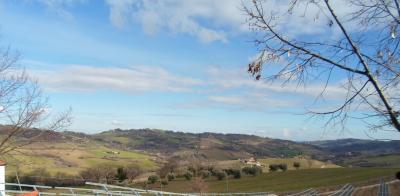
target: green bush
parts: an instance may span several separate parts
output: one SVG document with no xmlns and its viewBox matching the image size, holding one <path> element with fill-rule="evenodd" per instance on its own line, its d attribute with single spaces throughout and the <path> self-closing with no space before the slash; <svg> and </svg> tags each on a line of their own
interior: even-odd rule
<svg viewBox="0 0 400 196">
<path fill-rule="evenodd" d="M 294 168 L 299 169 L 300 167 L 300 162 L 294 162 L 293 165 Z"/>
<path fill-rule="evenodd" d="M 287 169 L 287 164 L 282 164 L 284 163 L 278 165 L 279 169 L 283 170 L 281 171 L 286 171 Z"/>
<path fill-rule="evenodd" d="M 151 175 L 153 176 L 149 176 L 148 179 L 148 184 L 153 184 L 159 180 L 159 177 L 155 175 Z"/>
<path fill-rule="evenodd" d="M 207 170 L 203 170 L 201 171 L 200 172 L 200 176 L 204 179 L 206 179 L 210 177 L 211 175 L 211 173 Z"/>
<path fill-rule="evenodd" d="M 206 170 L 210 172 L 211 176 L 215 176 L 215 170 L 214 166 L 210 166 L 212 165 L 209 166 L 205 169 L 208 169 Z"/>
<path fill-rule="evenodd" d="M 168 185 L 168 181 L 167 180 L 163 180 L 162 179 L 161 184 L 165 186 Z"/>
<path fill-rule="evenodd" d="M 174 173 L 169 173 L 167 176 L 168 181 L 172 181 L 176 178 Z"/>
<path fill-rule="evenodd" d="M 240 179 L 241 177 L 241 171 L 237 169 L 233 170 L 233 173 L 232 174 L 235 179 Z"/>
<path fill-rule="evenodd" d="M 255 166 L 251 167 L 244 167 L 242 170 L 242 171 L 244 174 L 256 176 L 261 174 L 262 172 L 262 168 Z"/>
<path fill-rule="evenodd" d="M 226 178 L 226 173 L 223 171 L 217 171 L 216 173 L 215 171 L 215 176 L 216 176 L 218 180 L 222 180 Z"/>
<path fill-rule="evenodd" d="M 224 169 L 223 171 L 228 175 L 233 175 L 234 171 L 234 169 L 230 168 L 228 169 Z"/>
<path fill-rule="evenodd" d="M 189 171 L 188 171 L 183 175 L 186 180 L 191 180 L 193 176 L 193 174 Z"/>
<path fill-rule="evenodd" d="M 232 176 L 236 179 L 242 178 L 241 177 L 241 171 L 239 169 L 235 169 L 229 168 L 231 169 L 224 169 L 224 170 L 227 175 L 231 175 Z"/>
<path fill-rule="evenodd" d="M 115 176 L 118 181 L 120 181 L 120 182 L 125 180 L 126 178 L 127 180 L 127 174 L 122 167 L 118 167 L 120 168 L 117 168 L 117 171 L 116 176 Z"/>
<path fill-rule="evenodd" d="M 279 169 L 279 165 L 277 164 L 270 164 L 269 166 L 269 170 L 272 172 L 277 171 Z"/>
<path fill-rule="evenodd" d="M 191 166 L 189 166 L 188 169 L 188 171 L 195 175 L 197 174 L 197 169 L 195 167 Z"/>
</svg>

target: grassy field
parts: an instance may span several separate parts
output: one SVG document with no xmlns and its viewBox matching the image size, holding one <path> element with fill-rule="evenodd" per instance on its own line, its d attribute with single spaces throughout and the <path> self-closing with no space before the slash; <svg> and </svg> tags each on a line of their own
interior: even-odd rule
<svg viewBox="0 0 400 196">
<path fill-rule="evenodd" d="M 240 179 L 228 179 L 228 186 L 229 192 L 261 192 L 268 191 L 281 192 L 299 190 L 310 188 L 314 188 L 339 185 L 347 183 L 351 183 L 374 179 L 385 176 L 394 175 L 395 171 L 400 171 L 400 169 L 390 168 L 331 168 L 327 169 L 311 169 L 293 170 L 284 172 L 266 173 L 255 177 L 249 176 L 245 176 Z M 192 182 L 181 179 L 177 179 L 179 180 L 170 182 L 164 189 L 165 190 L 177 192 L 191 192 Z M 206 183 L 208 187 L 208 192 L 226 192 L 227 181 L 208 180 Z"/>
<path fill-rule="evenodd" d="M 343 163 L 345 164 L 343 165 L 356 165 L 360 164 L 369 165 L 375 165 L 381 167 L 391 167 L 400 168 L 400 155 L 398 154 L 392 154 L 388 155 L 383 155 L 367 156 L 363 156 L 351 158 L 346 159 Z"/>
<path fill-rule="evenodd" d="M 18 153 L 12 156 L 6 157 L 7 165 L 8 163 L 7 172 L 9 174 L 13 174 L 15 170 L 17 170 L 22 173 L 26 173 L 37 168 L 46 168 L 52 175 L 58 172 L 62 172 L 68 174 L 75 175 L 86 168 L 102 165 L 123 166 L 136 165 L 144 169 L 149 170 L 157 168 L 157 164 L 155 162 L 153 157 L 147 154 L 131 151 L 124 151 L 107 147 L 103 145 L 92 142 L 87 143 L 64 143 L 50 144 L 36 148 L 34 146 L 30 149 L 21 149 L 22 153 Z"/>
</svg>

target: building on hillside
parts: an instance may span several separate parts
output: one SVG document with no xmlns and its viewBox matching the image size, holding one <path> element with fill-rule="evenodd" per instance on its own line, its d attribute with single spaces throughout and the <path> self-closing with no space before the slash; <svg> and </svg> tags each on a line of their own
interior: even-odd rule
<svg viewBox="0 0 400 196">
<path fill-rule="evenodd" d="M 251 157 L 248 159 L 240 160 L 242 163 L 253 166 L 260 166 L 261 168 L 262 164 L 260 162 L 259 163 L 255 157 Z"/>
</svg>

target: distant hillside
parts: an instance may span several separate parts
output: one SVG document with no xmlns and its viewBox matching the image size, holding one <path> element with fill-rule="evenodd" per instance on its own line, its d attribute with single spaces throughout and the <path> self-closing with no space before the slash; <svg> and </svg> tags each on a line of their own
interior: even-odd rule
<svg viewBox="0 0 400 196">
<path fill-rule="evenodd" d="M 340 139 L 338 140 L 332 140 L 320 141 L 310 142 L 310 144 L 317 146 L 326 151 L 336 154 L 340 154 L 352 152 L 352 153 L 375 154 L 386 154 L 399 153 L 400 145 L 400 140 L 386 141 L 371 140 L 349 139 Z"/>
<path fill-rule="evenodd" d="M 335 163 L 346 166 L 373 167 L 400 167 L 400 140 L 386 141 L 371 140 L 349 139 L 341 139 L 339 140 L 331 140 L 310 142 L 310 144 L 320 147 L 322 150 L 327 152 L 327 156 L 320 157 L 321 160 L 333 160 Z"/>
<path fill-rule="evenodd" d="M 147 129 L 125 130 L 115 129 L 117 130 L 108 131 L 93 135 L 93 139 L 109 144 L 115 147 L 119 147 L 127 149 L 132 149 L 178 156 L 192 155 L 195 153 L 207 159 L 224 160 L 231 159 L 246 158 L 250 156 L 263 157 L 291 157 L 299 155 L 305 155 L 316 156 L 324 153 L 318 147 L 307 144 L 297 143 L 292 141 L 267 138 L 252 135 L 236 134 L 204 133 L 199 134 Z"/>
<path fill-rule="evenodd" d="M 288 158 L 300 155 L 323 161 L 329 161 L 343 166 L 380 167 L 390 167 L 399 166 L 400 154 L 400 141 L 381 141 L 369 140 L 347 139 L 305 142 L 297 142 L 286 140 L 274 139 L 252 135 L 238 134 L 204 133 L 195 133 L 179 132 L 151 129 L 137 129 L 125 130 L 117 129 L 103 132 L 96 134 L 89 134 L 74 132 L 57 132 L 34 129 L 30 129 L 29 131 L 18 136 L 22 139 L 27 139 L 34 135 L 41 134 L 40 140 L 48 144 L 67 144 L 72 142 L 76 145 L 89 145 L 94 144 L 113 149 L 117 149 L 129 152 L 139 152 L 150 155 L 153 157 L 164 158 L 171 156 L 179 157 L 183 159 L 195 155 L 212 161 L 233 160 L 254 156 L 260 158 Z M 7 133 L 8 126 L 0 126 L 0 135 Z"/>
</svg>

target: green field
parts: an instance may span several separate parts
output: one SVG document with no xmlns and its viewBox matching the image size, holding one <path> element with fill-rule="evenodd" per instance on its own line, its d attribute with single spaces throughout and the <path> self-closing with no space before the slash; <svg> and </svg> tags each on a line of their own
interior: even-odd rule
<svg viewBox="0 0 400 196">
<path fill-rule="evenodd" d="M 21 173 L 26 173 L 38 168 L 44 168 L 52 174 L 59 172 L 74 175 L 87 168 L 103 165 L 108 165 L 117 167 L 120 166 L 127 166 L 134 165 L 146 170 L 156 169 L 158 167 L 153 156 L 140 152 L 119 150 L 105 146 L 92 141 L 87 143 L 55 143 L 42 145 L 36 148 L 34 145 L 31 149 L 21 149 L 22 153 L 17 153 L 11 156 L 6 157 L 7 165 L 7 174 L 14 174 L 17 169 Z"/>
<path fill-rule="evenodd" d="M 400 166 L 400 155 L 396 154 L 391 154 L 387 155 L 376 155 L 366 156 L 362 156 L 351 158 L 347 158 L 347 159 L 343 161 L 343 165 L 353 166 L 362 165 L 362 164 L 367 165 L 373 165 L 377 167 L 388 167 L 399 168 Z"/>
<path fill-rule="evenodd" d="M 310 188 L 314 188 L 339 185 L 347 183 L 351 183 L 380 178 L 381 177 L 394 175 L 396 171 L 400 171 L 400 169 L 390 168 L 331 168 L 327 169 L 314 169 L 292 170 L 284 172 L 266 173 L 255 177 L 249 176 L 245 176 L 240 179 L 228 179 L 228 192 L 263 192 L 267 191 L 280 192 L 299 190 Z M 171 182 L 162 189 L 175 192 L 192 192 L 191 187 L 193 182 L 180 179 Z M 208 187 L 207 192 L 226 192 L 227 181 L 209 180 L 206 182 Z"/>
</svg>

